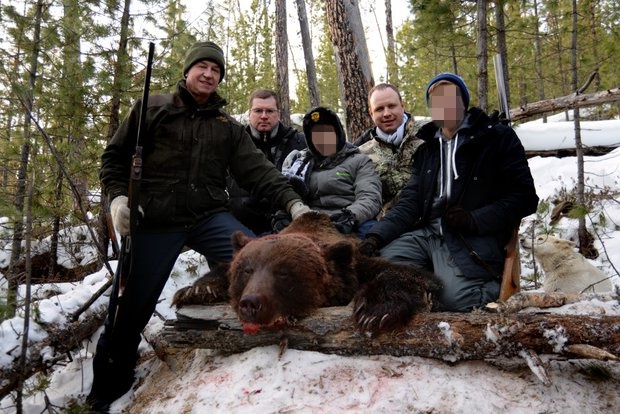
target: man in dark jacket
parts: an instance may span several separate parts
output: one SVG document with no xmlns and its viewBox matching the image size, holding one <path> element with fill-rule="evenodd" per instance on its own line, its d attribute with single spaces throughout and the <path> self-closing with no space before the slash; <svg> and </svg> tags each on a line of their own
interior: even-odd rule
<svg viewBox="0 0 620 414">
<path fill-rule="evenodd" d="M 98 343 L 93 365 L 94 379 L 87 401 L 94 411 L 105 412 L 111 403 L 129 390 L 133 382 L 140 335 L 152 315 L 159 297 L 177 258 L 186 245 L 215 262 L 228 262 L 232 255 L 231 234 L 238 230 L 250 235 L 254 234 L 230 215 L 226 187 L 226 177 L 229 172 L 241 186 L 257 197 L 272 199 L 275 205 L 287 209 L 293 218 L 309 210 L 280 173 L 255 146 L 243 126 L 223 111 L 226 101 L 215 92 L 226 72 L 223 50 L 213 42 L 198 42 L 188 49 L 184 62 L 184 79 L 179 81 L 175 94 L 149 96 L 147 113 L 142 125 L 147 127 L 143 147 L 143 167 L 139 198 L 141 220 L 131 235 L 131 265 L 114 320 L 110 314 Z M 137 102 L 103 152 L 100 176 L 104 193 L 108 197 L 114 227 L 123 237 L 130 232 L 128 193 L 131 160 L 135 149 L 141 103 Z"/>
<path fill-rule="evenodd" d="M 280 112 L 278 96 L 274 91 L 263 89 L 258 89 L 249 96 L 249 124 L 246 129 L 255 144 L 276 167 L 280 172 L 282 168 L 282 163 L 291 151 L 305 149 L 307 145 L 303 134 L 292 127 L 287 127 L 280 122 Z M 230 196 L 231 211 L 234 216 L 247 227 L 257 234 L 271 233 L 271 216 L 275 209 L 272 200 L 264 198 L 260 199 L 251 195 L 237 184 L 235 180 L 228 178 L 228 189 Z"/>
<path fill-rule="evenodd" d="M 452 311 L 467 311 L 482 306 L 498 298 L 506 245 L 513 230 L 524 217 L 536 211 L 538 199 L 523 147 L 514 131 L 508 126 L 492 123 L 488 116 L 477 108 L 468 109 L 469 94 L 463 79 L 451 73 L 442 73 L 431 80 L 427 88 L 426 97 L 431 113 L 432 121 L 421 128 L 417 136 L 426 142 L 415 152 L 412 175 L 399 200 L 386 216 L 371 229 L 359 248 L 366 254 L 373 254 L 381 247 L 381 255 L 392 260 L 432 269 L 440 279 L 443 285 L 437 301 L 440 308 Z"/>
</svg>

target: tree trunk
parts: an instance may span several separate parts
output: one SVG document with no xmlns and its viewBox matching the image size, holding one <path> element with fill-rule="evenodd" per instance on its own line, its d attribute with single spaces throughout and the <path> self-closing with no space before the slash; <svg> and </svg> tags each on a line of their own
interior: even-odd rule
<svg viewBox="0 0 620 414">
<path fill-rule="evenodd" d="M 23 388 L 24 382 L 29 376 L 29 371 L 26 369 L 29 349 L 28 344 L 30 340 L 30 319 L 32 302 L 31 301 L 32 259 L 31 261 L 32 243 L 32 201 L 35 177 L 35 173 L 33 173 L 30 178 L 28 185 L 27 196 L 27 202 L 25 208 L 26 213 L 25 215 L 26 221 L 25 225 L 26 229 L 25 234 L 25 285 L 23 325 L 23 334 L 21 338 L 21 352 L 17 364 L 17 375 L 16 400 L 17 412 L 21 413 L 23 409 Z"/>
<path fill-rule="evenodd" d="M 297 9 L 301 32 L 306 72 L 306 76 L 308 87 L 310 106 L 315 107 L 320 105 L 319 89 L 314 58 L 312 48 L 312 43 L 309 30 L 308 22 L 304 0 L 296 0 Z"/>
<path fill-rule="evenodd" d="M 373 80 L 365 77 L 364 65 L 369 65 L 368 60 L 362 62 L 363 58 L 360 54 L 365 47 L 365 41 L 363 45 L 359 44 L 355 32 L 355 28 L 362 29 L 361 21 L 356 19 L 355 13 L 348 15 L 349 10 L 357 9 L 357 18 L 359 18 L 359 11 L 356 1 L 351 1 L 351 6 L 347 9 L 345 4 L 351 0 L 336 0 L 325 2 L 326 16 L 334 49 L 337 56 L 340 78 L 342 82 L 343 105 L 345 113 L 345 123 L 349 141 L 354 140 L 373 124 L 368 112 L 367 93 L 373 85 Z"/>
<path fill-rule="evenodd" d="M 476 44 L 477 50 L 476 56 L 477 66 L 477 93 L 478 105 L 483 111 L 488 112 L 488 66 L 487 41 L 487 0 L 477 0 L 477 40 Z"/>
<path fill-rule="evenodd" d="M 113 67 L 113 75 L 109 119 L 107 133 L 107 143 L 111 140 L 120 125 L 120 111 L 121 97 L 124 92 L 121 87 L 125 74 L 128 71 L 129 59 L 127 50 L 130 18 L 130 8 L 131 0 L 124 0 L 123 12 L 121 17 L 120 26 L 120 35 L 116 57 Z M 109 207 L 107 201 L 102 199 L 100 204 L 99 217 L 97 229 L 98 238 L 102 247 L 103 257 L 99 257 L 99 262 L 103 263 L 107 262 L 107 253 L 110 240 L 109 237 L 110 231 L 106 218 L 106 214 Z"/>
<path fill-rule="evenodd" d="M 14 316 L 16 308 L 16 298 L 19 275 L 13 270 L 19 262 L 24 229 L 22 218 L 23 220 L 24 203 L 26 192 L 26 184 L 31 145 L 31 120 L 30 115 L 32 111 L 38 67 L 38 61 L 40 50 L 40 40 L 43 0 L 38 0 L 36 6 L 35 13 L 32 44 L 33 48 L 30 58 L 29 79 L 25 97 L 22 97 L 24 108 L 23 114 L 24 118 L 24 139 L 21 149 L 21 153 L 19 167 L 17 174 L 17 186 L 14 205 L 18 216 L 14 222 L 12 243 L 11 248 L 11 253 L 7 275 L 8 284 L 7 297 L 7 305 L 9 309 L 8 315 Z"/>
<path fill-rule="evenodd" d="M 493 314 L 481 312 L 469 313 L 425 313 L 416 315 L 404 330 L 371 338 L 357 331 L 351 319 L 352 307 L 321 308 L 310 317 L 298 321 L 293 325 L 277 331 L 263 330 L 253 335 L 244 334 L 236 315 L 228 305 L 211 306 L 192 306 L 181 308 L 177 313 L 177 321 L 169 321 L 157 337 L 149 339 L 159 354 L 173 353 L 175 349 L 188 347 L 216 349 L 226 354 L 243 352 L 255 347 L 278 344 L 284 339 L 290 348 L 346 355 L 363 355 L 386 354 L 397 356 L 412 355 L 453 361 L 515 356 L 525 349 L 540 353 L 552 353 L 566 355 L 570 345 L 587 345 L 615 355 L 620 355 L 620 316 L 598 316 L 537 313 L 507 313 Z M 559 340 L 556 344 L 549 336 L 554 332 L 566 339 L 565 343 Z M 556 299 L 555 303 L 565 303 Z"/>
<path fill-rule="evenodd" d="M 542 41 L 540 32 L 539 27 L 540 23 L 539 22 L 538 7 L 537 0 L 534 0 L 533 5 L 535 21 L 535 62 L 536 72 L 538 79 L 539 91 L 539 100 L 545 100 L 544 75 L 542 65 L 543 58 L 542 55 Z M 546 113 L 543 116 L 543 123 L 547 122 Z"/>
<path fill-rule="evenodd" d="M 574 119 L 575 145 L 577 164 L 576 204 L 583 208 L 583 214 L 579 214 L 578 221 L 579 252 L 587 258 L 594 259 L 597 255 L 593 256 L 591 251 L 592 243 L 592 238 L 588 233 L 586 228 L 585 215 L 586 210 L 585 201 L 585 187 L 583 151 L 583 147 L 581 138 L 580 117 L 579 108 L 574 108 L 573 113 Z M 577 0 L 572 0 L 572 27 L 571 56 L 572 88 L 576 95 L 579 95 L 578 86 L 577 47 L 578 14 L 577 9 Z"/>
<path fill-rule="evenodd" d="M 393 26 L 392 13 L 392 4 L 391 0 L 385 0 L 386 29 L 387 45 L 386 57 L 387 69 L 387 82 L 398 86 L 399 82 L 398 67 L 396 59 L 396 52 L 395 47 Z"/>
<path fill-rule="evenodd" d="M 286 4 L 286 0 L 276 0 L 275 6 L 276 12 L 276 44 L 275 48 L 277 73 L 276 82 L 280 103 L 281 122 L 286 126 L 290 126 L 290 109 L 288 67 L 288 48 Z"/>
</svg>

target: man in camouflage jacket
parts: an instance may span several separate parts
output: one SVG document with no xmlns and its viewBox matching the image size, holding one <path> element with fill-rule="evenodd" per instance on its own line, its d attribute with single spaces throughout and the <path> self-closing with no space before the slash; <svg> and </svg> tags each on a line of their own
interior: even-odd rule
<svg viewBox="0 0 620 414">
<path fill-rule="evenodd" d="M 375 126 L 369 129 L 354 142 L 361 152 L 367 154 L 373 162 L 376 170 L 381 178 L 383 205 L 379 218 L 383 216 L 393 205 L 410 178 L 411 172 L 413 155 L 422 141 L 415 136 L 417 132 L 423 123 L 414 120 L 413 116 L 405 112 L 401 95 L 397 88 L 390 84 L 383 83 L 377 85 L 370 90 L 368 99 L 369 111 Z"/>
</svg>

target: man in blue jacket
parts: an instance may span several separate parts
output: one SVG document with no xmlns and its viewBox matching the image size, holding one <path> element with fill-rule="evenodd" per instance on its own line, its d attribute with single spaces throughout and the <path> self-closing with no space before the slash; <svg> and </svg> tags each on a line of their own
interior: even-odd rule
<svg viewBox="0 0 620 414">
<path fill-rule="evenodd" d="M 434 301 L 439 309 L 453 311 L 469 311 L 498 299 L 506 245 L 513 231 L 523 217 L 536 212 L 538 199 L 523 147 L 516 134 L 510 127 L 492 122 L 482 110 L 473 107 L 469 109 L 469 93 L 463 79 L 453 73 L 441 73 L 432 79 L 427 87 L 426 98 L 432 120 L 421 128 L 417 136 L 425 141 L 414 155 L 412 175 L 399 200 L 386 216 L 371 229 L 360 246 L 363 253 L 373 255 L 380 249 L 380 254 L 391 260 L 433 270 L 443 285 Z"/>
</svg>

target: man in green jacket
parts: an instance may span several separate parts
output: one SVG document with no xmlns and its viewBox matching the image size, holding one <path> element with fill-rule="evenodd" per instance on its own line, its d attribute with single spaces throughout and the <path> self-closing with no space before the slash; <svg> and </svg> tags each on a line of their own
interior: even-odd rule
<svg viewBox="0 0 620 414">
<path fill-rule="evenodd" d="M 280 173 L 255 146 L 244 127 L 222 110 L 226 101 L 215 92 L 225 73 L 225 62 L 222 49 L 213 42 L 198 42 L 187 50 L 183 68 L 184 78 L 178 82 L 176 94 L 150 96 L 144 124 L 146 131 L 143 147 L 143 167 L 139 198 L 141 218 L 136 230 L 131 235 L 131 267 L 113 322 L 109 317 L 98 343 L 93 365 L 94 377 L 92 388 L 87 400 L 92 409 L 99 412 L 106 412 L 110 404 L 131 389 L 141 332 L 148 322 L 175 262 L 182 249 L 187 246 L 202 254 L 211 262 L 228 262 L 232 256 L 231 234 L 238 230 L 252 236 L 252 232 L 230 214 L 225 180 L 229 173 L 239 185 L 255 197 L 272 199 L 278 208 L 284 208 L 295 218 L 309 210 Z M 128 191 L 131 159 L 135 150 L 141 103 L 137 102 L 103 152 L 100 176 L 104 193 L 108 197 L 114 227 L 122 236 L 129 233 Z"/>
</svg>

